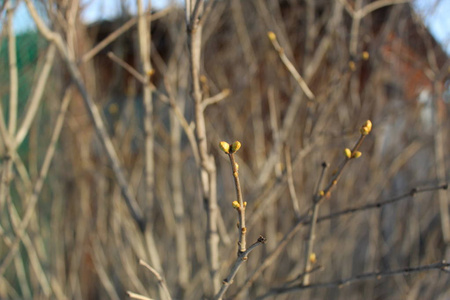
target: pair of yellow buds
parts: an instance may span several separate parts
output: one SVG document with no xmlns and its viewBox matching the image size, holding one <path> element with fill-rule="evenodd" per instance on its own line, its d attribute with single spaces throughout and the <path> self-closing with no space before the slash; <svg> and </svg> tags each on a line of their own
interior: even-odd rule
<svg viewBox="0 0 450 300">
<path fill-rule="evenodd" d="M 240 149 L 241 145 L 242 144 L 238 141 L 236 141 L 231 145 L 224 141 L 221 141 L 219 144 L 220 148 L 227 154 L 235 153 L 236 152 Z"/>
<path fill-rule="evenodd" d="M 236 200 L 232 203 L 233 208 L 238 209 L 241 207 L 239 202 Z M 243 202 L 245 208 L 247 206 L 247 202 L 245 201 Z"/>
<path fill-rule="evenodd" d="M 345 148 L 344 151 L 345 156 L 349 159 L 352 158 L 358 158 L 363 154 L 359 151 L 355 151 L 353 154 L 352 152 L 349 148 Z"/>
<path fill-rule="evenodd" d="M 367 135 L 371 132 L 372 128 L 372 122 L 369 120 L 367 120 L 362 126 L 360 129 L 361 136 L 362 135 Z"/>
</svg>

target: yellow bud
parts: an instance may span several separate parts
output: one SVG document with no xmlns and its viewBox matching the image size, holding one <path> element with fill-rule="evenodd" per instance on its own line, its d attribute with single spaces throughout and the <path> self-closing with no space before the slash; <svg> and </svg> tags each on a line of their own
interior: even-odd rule
<svg viewBox="0 0 450 300">
<path fill-rule="evenodd" d="M 267 33 L 269 39 L 272 41 L 274 41 L 276 38 L 276 34 L 274 32 L 270 31 Z"/>
<path fill-rule="evenodd" d="M 355 62 L 351 61 L 350 60 L 348 64 L 351 71 L 354 71 L 356 69 L 356 65 Z"/>
<path fill-rule="evenodd" d="M 368 60 L 370 56 L 368 51 L 364 51 L 362 54 L 363 61 L 364 60 Z"/>
<path fill-rule="evenodd" d="M 324 196 L 324 192 L 322 189 L 319 193 L 319 194 L 322 198 Z"/>
<path fill-rule="evenodd" d="M 239 171 L 239 167 L 238 163 L 235 163 L 236 172 L 237 171 Z"/>
<path fill-rule="evenodd" d="M 247 202 L 246 201 L 243 203 L 245 208 L 247 206 Z"/>
<path fill-rule="evenodd" d="M 155 70 L 153 69 L 152 69 L 148 71 L 147 74 L 149 77 L 153 76 L 155 74 Z"/>
<path fill-rule="evenodd" d="M 363 126 L 367 128 L 369 131 L 369 133 L 372 129 L 372 122 L 369 120 L 367 120 Z"/>
<path fill-rule="evenodd" d="M 317 262 L 317 258 L 315 253 L 311 253 L 309 259 L 312 264 L 315 264 Z"/>
<path fill-rule="evenodd" d="M 360 129 L 360 133 L 363 135 L 367 135 L 371 132 L 372 128 L 372 122 L 369 120 L 367 120 L 362 126 Z"/>
<path fill-rule="evenodd" d="M 219 144 L 220 148 L 227 154 L 228 154 L 230 150 L 230 146 L 227 142 L 223 141 L 222 140 Z"/>
<path fill-rule="evenodd" d="M 345 148 L 344 151 L 345 155 L 347 158 L 351 158 L 352 157 L 352 153 L 350 149 L 349 148 Z"/>
<path fill-rule="evenodd" d="M 230 151 L 231 153 L 235 153 L 236 152 L 240 149 L 241 145 L 242 144 L 238 141 L 235 141 L 231 146 Z"/>
<path fill-rule="evenodd" d="M 240 205 L 238 201 L 233 201 L 232 204 L 233 208 L 238 209 L 240 208 Z"/>
<path fill-rule="evenodd" d="M 358 158 L 363 154 L 359 151 L 355 151 L 354 155 L 353 153 L 353 158 Z"/>
</svg>

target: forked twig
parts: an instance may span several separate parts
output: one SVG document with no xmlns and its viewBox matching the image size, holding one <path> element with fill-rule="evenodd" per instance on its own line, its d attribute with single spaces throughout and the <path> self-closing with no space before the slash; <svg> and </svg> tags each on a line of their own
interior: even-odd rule
<svg viewBox="0 0 450 300">
<path fill-rule="evenodd" d="M 158 282 L 158 283 L 165 292 L 167 297 L 167 299 L 172 299 L 164 278 L 160 275 L 158 271 L 152 267 L 147 263 L 144 260 L 140 259 L 138 263 L 146 268 L 157 278 Z"/>
</svg>

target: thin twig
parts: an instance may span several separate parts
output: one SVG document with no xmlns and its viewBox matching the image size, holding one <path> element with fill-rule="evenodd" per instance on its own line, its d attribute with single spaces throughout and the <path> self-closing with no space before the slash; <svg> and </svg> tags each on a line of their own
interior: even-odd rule
<svg viewBox="0 0 450 300">
<path fill-rule="evenodd" d="M 239 239 L 238 243 L 239 249 L 239 253 L 242 253 L 246 251 L 246 234 L 247 230 L 246 225 L 246 219 L 245 214 L 246 208 L 246 204 L 243 200 L 242 194 L 239 177 L 238 165 L 235 160 L 235 152 L 231 152 L 229 155 L 230 162 L 232 167 L 233 177 L 235 182 L 237 202 L 240 205 L 236 205 L 236 210 L 238 211 L 239 221 Z"/>
<path fill-rule="evenodd" d="M 127 295 L 131 298 L 133 299 L 144 300 L 153 300 L 153 299 L 136 293 L 129 291 L 127 291 Z"/>
<path fill-rule="evenodd" d="M 318 193 L 324 177 L 325 171 L 328 166 L 327 162 L 322 162 L 322 168 L 321 172 L 313 197 L 313 203 L 312 214 L 309 233 L 308 237 L 307 246 L 306 245 L 307 250 L 304 257 L 304 269 L 303 284 L 308 286 L 310 279 L 310 270 L 311 272 L 313 261 L 312 263 L 311 257 L 314 248 L 315 236 L 318 215 L 319 211 L 320 203 L 319 201 L 315 201 L 316 196 Z"/>
<path fill-rule="evenodd" d="M 30 99 L 28 100 L 29 105 L 26 112 L 24 117 L 17 132 L 15 137 L 16 145 L 20 145 L 23 141 L 28 133 L 35 116 L 38 110 L 45 88 L 48 79 L 54 62 L 55 55 L 56 49 L 54 45 L 50 44 L 48 48 L 47 53 L 45 57 L 44 65 L 40 73 L 38 81 Z"/>
<path fill-rule="evenodd" d="M 381 8 L 387 6 L 402 4 L 412 2 L 412 0 L 378 0 L 380 1 L 372 2 L 363 7 L 360 13 L 362 17 L 364 17 L 376 10 Z"/>
<path fill-rule="evenodd" d="M 342 216 L 357 212 L 361 212 L 367 210 L 373 209 L 380 208 L 386 205 L 395 203 L 406 198 L 413 197 L 419 193 L 428 192 L 438 190 L 448 190 L 448 184 L 444 184 L 437 186 L 422 188 L 414 188 L 410 191 L 406 193 L 400 195 L 387 200 L 372 203 L 356 207 L 350 208 L 324 216 L 318 218 L 317 222 L 320 222 Z"/>
<path fill-rule="evenodd" d="M 16 41 L 15 34 L 13 26 L 13 21 L 14 9 L 11 2 L 8 2 L 7 7 L 7 16 L 8 38 L 8 47 L 9 69 L 10 80 L 9 103 L 9 122 L 8 127 L 10 136 L 14 136 L 16 128 L 17 122 L 18 98 L 19 85 L 18 78 L 17 60 L 16 45 Z"/>
<path fill-rule="evenodd" d="M 264 237 L 260 236 L 257 241 L 248 248 L 245 252 L 239 253 L 237 258 L 233 266 L 230 271 L 229 275 L 223 280 L 223 283 L 219 291 L 214 298 L 216 300 L 220 300 L 233 282 L 233 280 L 242 264 L 248 259 L 245 258 L 247 258 L 251 251 L 252 251 L 257 247 L 266 243 L 266 239 Z"/>
<path fill-rule="evenodd" d="M 395 270 L 380 271 L 364 273 L 351 277 L 335 281 L 312 284 L 306 286 L 302 285 L 291 287 L 286 288 L 274 289 L 270 291 L 266 294 L 259 297 L 256 299 L 264 299 L 271 296 L 301 291 L 307 289 L 342 287 L 349 284 L 360 281 L 371 279 L 376 279 L 378 280 L 384 277 L 387 277 L 399 275 L 408 275 L 414 273 L 427 271 L 434 270 L 442 270 L 447 267 L 450 267 L 450 263 L 444 261 L 436 263 L 415 267 L 408 267 Z"/>
<path fill-rule="evenodd" d="M 180 123 L 188 139 L 191 146 L 194 158 L 196 163 L 199 164 L 200 160 L 199 155 L 198 146 L 196 142 L 195 133 L 193 129 L 188 122 L 184 116 L 183 113 L 173 97 L 169 84 L 165 84 L 168 95 L 166 95 L 158 91 L 155 91 L 158 96 L 160 100 L 169 105 L 172 109 Z"/>
<path fill-rule="evenodd" d="M 288 281 L 281 287 L 279 288 L 286 288 L 295 284 L 297 285 L 302 283 L 301 282 L 303 281 L 303 277 L 307 274 L 310 274 L 316 272 L 320 270 L 323 270 L 323 266 L 319 265 L 316 265 L 308 271 L 307 272 L 303 272 L 298 275 L 292 280 Z"/>
<path fill-rule="evenodd" d="M 289 150 L 286 146 L 285 150 L 286 168 L 286 173 L 289 191 L 291 200 L 293 204 L 293 207 L 296 218 L 299 218 L 301 213 L 300 214 L 299 202 L 295 189 L 292 166 L 291 155 Z"/>
<path fill-rule="evenodd" d="M 203 110 L 204 110 L 210 105 L 217 103 L 221 101 L 230 95 L 231 91 L 228 89 L 224 89 L 224 90 L 214 96 L 203 100 L 202 103 Z"/>
<path fill-rule="evenodd" d="M 314 101 L 315 100 L 315 96 L 314 95 L 303 78 L 298 72 L 292 63 L 287 57 L 285 53 L 283 48 L 280 45 L 274 32 L 269 32 L 268 35 L 271 42 L 275 49 L 278 53 L 280 57 L 280 58 L 288 70 L 294 78 L 310 101 Z"/>
<path fill-rule="evenodd" d="M 147 263 L 144 260 L 140 259 L 139 262 L 139 264 L 143 266 L 149 270 L 157 279 L 159 284 L 165 292 L 168 299 L 172 299 L 164 278 L 160 275 L 158 271 L 152 267 Z"/>
<path fill-rule="evenodd" d="M 146 78 L 143 76 L 134 68 L 129 64 L 117 56 L 112 52 L 108 52 L 107 56 L 113 61 L 130 73 L 133 76 L 140 82 L 143 84 L 147 84 Z"/>
<path fill-rule="evenodd" d="M 94 47 L 84 54 L 80 60 L 81 64 L 85 63 L 90 60 L 102 50 L 111 43 L 134 26 L 137 23 L 138 17 L 134 17 L 126 22 L 120 27 L 110 34 L 104 39 L 100 42 Z M 164 16 L 170 12 L 174 7 L 170 6 L 165 9 L 160 11 L 153 14 L 145 14 L 145 18 L 149 21 L 154 21 Z"/>
</svg>

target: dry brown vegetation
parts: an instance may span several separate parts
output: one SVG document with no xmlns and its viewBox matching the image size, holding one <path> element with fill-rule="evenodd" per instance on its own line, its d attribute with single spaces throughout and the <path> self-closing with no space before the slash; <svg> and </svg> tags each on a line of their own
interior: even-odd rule
<svg viewBox="0 0 450 300">
<path fill-rule="evenodd" d="M 32 67 L 23 66 L 19 39 L 11 25 L 17 2 L 5 0 L 2 7 L 0 144 L 1 162 L 0 211 L 0 299 L 14 299 L 203 299 L 447 299 L 450 295 L 449 265 L 443 260 L 450 260 L 449 178 L 449 59 L 405 0 L 214 1 L 186 0 L 186 9 L 174 6 L 155 13 L 137 0 L 138 15 L 87 25 L 80 23 L 80 1 L 25 1 L 39 32 L 40 49 Z"/>
</svg>

